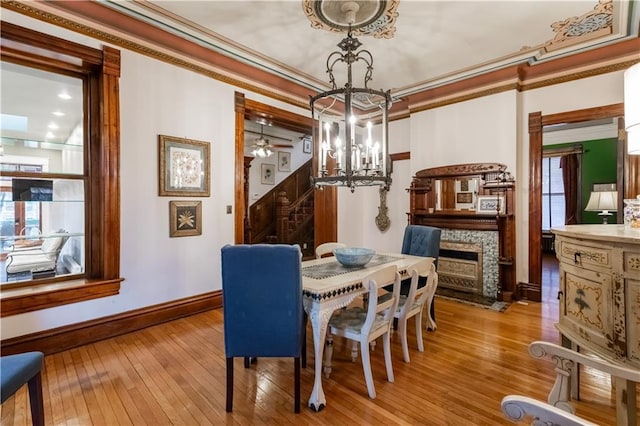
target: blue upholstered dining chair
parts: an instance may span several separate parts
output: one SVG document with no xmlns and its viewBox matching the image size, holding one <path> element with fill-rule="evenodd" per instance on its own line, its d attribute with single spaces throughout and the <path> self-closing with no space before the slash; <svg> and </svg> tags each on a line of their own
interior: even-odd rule
<svg viewBox="0 0 640 426">
<path fill-rule="evenodd" d="M 435 258 L 434 262 L 437 270 L 437 262 L 439 254 L 441 237 L 441 228 L 421 225 L 407 225 L 405 229 L 401 251 L 402 254 Z M 435 312 L 433 300 L 430 306 L 427 307 L 429 314 L 428 328 L 435 329 Z M 411 278 L 402 280 L 400 294 L 403 295 L 408 295 L 411 283 Z M 418 282 L 418 288 L 422 288 L 426 283 L 426 277 L 421 277 Z M 384 290 L 392 291 L 392 286 L 386 286 Z"/>
<path fill-rule="evenodd" d="M 23 386 L 27 383 L 28 387 L 32 422 L 33 426 L 40 426 L 44 425 L 44 415 L 41 373 L 44 356 L 42 352 L 28 352 L 12 355 L 0 356 L 0 397 L 2 404 Z"/>
<path fill-rule="evenodd" d="M 231 413 L 233 405 L 233 389 L 234 357 L 244 357 L 246 369 L 250 366 L 249 358 L 264 357 L 294 357 L 294 409 L 297 414 L 300 410 L 300 364 L 304 334 L 301 264 L 301 251 L 298 245 L 257 244 L 255 245 L 226 245 L 221 249 L 222 263 L 222 284 L 224 311 L 224 335 L 227 376 L 226 411 Z"/>
</svg>

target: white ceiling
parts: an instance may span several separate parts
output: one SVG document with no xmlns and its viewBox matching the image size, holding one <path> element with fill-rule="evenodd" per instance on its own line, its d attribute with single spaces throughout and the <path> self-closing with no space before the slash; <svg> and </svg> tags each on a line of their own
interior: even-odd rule
<svg viewBox="0 0 640 426">
<path fill-rule="evenodd" d="M 393 97 L 397 97 L 527 58 L 533 62 L 618 40 L 638 33 L 638 11 L 631 17 L 631 3 L 627 1 L 613 1 L 613 33 L 559 51 L 547 52 L 541 48 L 557 35 L 550 25 L 592 12 L 598 0 L 542 1 L 538 0 L 484 1 L 461 1 L 399 0 L 395 35 L 390 39 L 359 36 L 364 48 L 370 51 L 374 58 L 373 89 L 391 89 Z M 105 0 L 104 4 L 141 19 L 215 50 L 257 65 L 318 90 L 327 89 L 326 59 L 344 35 L 312 27 L 303 10 L 303 0 L 259 1 L 121 1 Z M 347 75 L 336 70 L 336 79 Z M 354 84 L 361 77 L 354 70 Z M 635 23 L 631 29 L 627 22 Z"/>
</svg>

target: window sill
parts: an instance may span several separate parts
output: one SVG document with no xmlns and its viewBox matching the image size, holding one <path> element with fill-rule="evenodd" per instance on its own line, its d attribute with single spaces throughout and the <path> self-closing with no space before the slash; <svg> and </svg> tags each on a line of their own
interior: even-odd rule
<svg viewBox="0 0 640 426">
<path fill-rule="evenodd" d="M 4 289 L 0 291 L 0 318 L 53 307 L 78 302 L 115 295 L 119 293 L 121 283 L 124 278 L 118 278 L 107 280 L 74 280 L 34 286 L 11 289 Z"/>
</svg>

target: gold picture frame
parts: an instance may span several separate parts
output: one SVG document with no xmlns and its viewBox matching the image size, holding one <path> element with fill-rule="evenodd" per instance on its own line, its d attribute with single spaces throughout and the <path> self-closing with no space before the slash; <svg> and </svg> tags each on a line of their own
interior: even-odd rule
<svg viewBox="0 0 640 426">
<path fill-rule="evenodd" d="M 159 135 L 159 196 L 210 196 L 210 185 L 209 142 L 193 140 L 163 135 Z"/>
<path fill-rule="evenodd" d="M 169 201 L 170 219 L 170 237 L 196 236 L 202 234 L 202 201 Z"/>
</svg>

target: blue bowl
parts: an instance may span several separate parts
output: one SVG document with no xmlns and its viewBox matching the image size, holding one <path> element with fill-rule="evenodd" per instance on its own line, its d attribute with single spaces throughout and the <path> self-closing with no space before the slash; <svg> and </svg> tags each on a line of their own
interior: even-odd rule
<svg viewBox="0 0 640 426">
<path fill-rule="evenodd" d="M 369 262 L 375 253 L 375 251 L 371 249 L 365 248 L 359 248 L 355 247 L 353 248 L 339 248 L 332 250 L 335 256 L 339 263 L 346 267 L 364 266 Z"/>
</svg>

